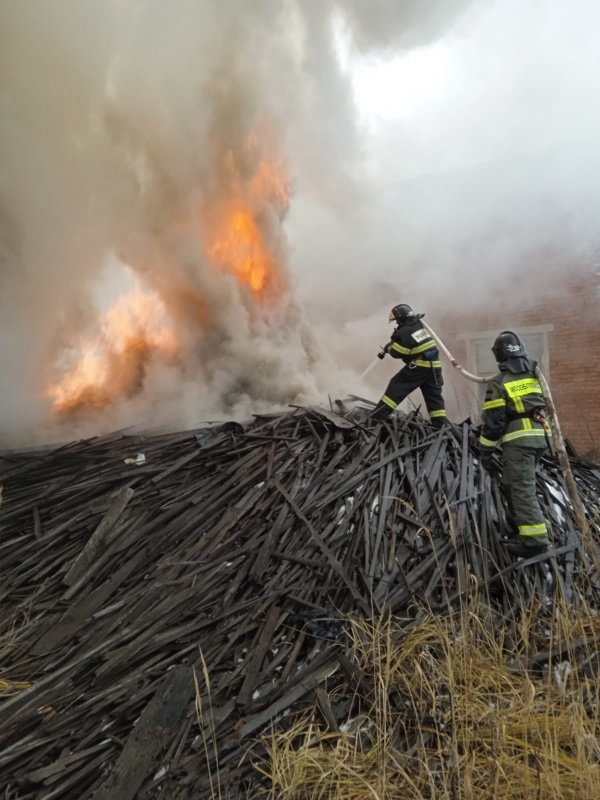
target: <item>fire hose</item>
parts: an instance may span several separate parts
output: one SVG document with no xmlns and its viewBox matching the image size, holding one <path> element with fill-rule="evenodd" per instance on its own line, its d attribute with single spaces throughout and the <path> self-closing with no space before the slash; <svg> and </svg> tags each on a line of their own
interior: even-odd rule
<svg viewBox="0 0 600 800">
<path fill-rule="evenodd" d="M 555 405 L 547 381 L 537 365 L 534 373 L 540 384 L 546 407 L 548 418 L 553 436 L 553 441 L 558 460 L 581 533 L 586 545 L 586 549 L 591 553 L 598 569 L 600 558 L 591 537 L 582 501 L 577 488 L 570 464 Z M 477 376 L 467 371 L 454 357 L 445 345 L 428 324 L 423 321 L 421 323 L 456 370 L 468 380 L 479 383 L 489 383 L 494 376 Z M 365 377 L 377 362 L 373 361 L 361 375 L 361 379 Z M 377 358 L 382 359 L 386 354 L 388 348 L 382 348 Z"/>
</svg>

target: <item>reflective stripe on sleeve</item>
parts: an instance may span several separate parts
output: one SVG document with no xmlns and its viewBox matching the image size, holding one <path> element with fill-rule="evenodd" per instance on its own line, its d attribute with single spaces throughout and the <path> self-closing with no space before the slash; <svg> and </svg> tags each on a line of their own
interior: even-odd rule
<svg viewBox="0 0 600 800">
<path fill-rule="evenodd" d="M 490 440 L 482 436 L 480 436 L 479 442 L 480 446 L 493 448 L 497 446 L 497 441 Z"/>
<path fill-rule="evenodd" d="M 430 339 L 424 343 L 413 348 L 408 348 L 395 342 L 391 345 L 390 350 L 394 350 L 403 355 L 417 355 L 425 352 L 431 349 L 436 349 L 437 345 L 434 341 Z"/>
<path fill-rule="evenodd" d="M 394 342 L 389 349 L 394 350 L 398 352 L 403 355 L 410 355 L 412 351 L 410 349 L 403 346 L 395 342 Z"/>
<path fill-rule="evenodd" d="M 506 407 L 506 400 L 501 398 L 496 399 L 484 402 L 483 411 L 486 411 L 495 408 Z"/>
<path fill-rule="evenodd" d="M 434 410 L 429 412 L 430 419 L 442 417 L 446 417 L 446 413 L 445 409 L 441 409 L 437 410 Z"/>
</svg>

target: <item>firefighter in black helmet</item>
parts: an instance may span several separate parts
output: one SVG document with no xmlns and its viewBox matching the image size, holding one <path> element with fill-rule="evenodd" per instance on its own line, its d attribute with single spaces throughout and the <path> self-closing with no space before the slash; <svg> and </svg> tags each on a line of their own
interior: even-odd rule
<svg viewBox="0 0 600 800">
<path fill-rule="evenodd" d="M 546 523 L 536 496 L 535 472 L 542 455 L 549 444 L 549 429 L 544 417 L 545 405 L 540 384 L 535 376 L 536 362 L 529 358 L 523 340 L 512 331 L 502 331 L 495 340 L 492 349 L 500 371 L 488 385 L 482 414 L 483 420 L 480 442 L 482 466 L 490 472 L 493 468 L 492 456 L 497 444 L 501 443 L 503 460 L 503 483 L 508 509 L 508 520 L 519 538 L 507 544 L 513 554 L 525 557 L 543 552 L 547 549 L 549 542 Z"/>
<path fill-rule="evenodd" d="M 392 309 L 389 315 L 389 322 L 396 322 L 397 326 L 390 341 L 381 354 L 382 359 L 386 353 L 405 362 L 405 366 L 390 381 L 386 390 L 376 407 L 373 415 L 378 419 L 386 419 L 406 397 L 416 389 L 420 387 L 432 424 L 440 428 L 446 421 L 446 413 L 442 390 L 443 381 L 438 349 L 434 340 L 420 322 L 425 314 L 415 314 L 410 306 L 400 303 Z"/>
</svg>

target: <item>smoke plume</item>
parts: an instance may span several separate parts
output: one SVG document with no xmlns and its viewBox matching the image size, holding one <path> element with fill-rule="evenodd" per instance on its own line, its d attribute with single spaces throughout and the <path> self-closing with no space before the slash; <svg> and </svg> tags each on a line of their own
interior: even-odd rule
<svg viewBox="0 0 600 800">
<path fill-rule="evenodd" d="M 0 231 L 1 365 L 0 430 L 3 444 L 77 435 L 127 425 L 176 427 L 322 397 L 325 391 L 342 391 L 349 375 L 333 363 L 330 348 L 319 342 L 298 299 L 284 224 L 300 174 L 304 196 L 352 214 L 364 185 L 363 144 L 349 77 L 340 66 L 337 41 L 341 35 L 361 54 L 415 47 L 435 38 L 458 20 L 468 4 L 458 0 L 428 2 L 302 0 L 175 0 L 107 0 L 101 3 L 61 0 L 50 3 L 3 0 L 0 4 Z"/>
</svg>

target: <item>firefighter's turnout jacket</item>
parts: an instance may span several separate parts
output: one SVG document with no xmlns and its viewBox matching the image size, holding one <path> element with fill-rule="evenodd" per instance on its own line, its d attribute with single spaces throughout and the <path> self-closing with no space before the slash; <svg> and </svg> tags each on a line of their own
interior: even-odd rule
<svg viewBox="0 0 600 800">
<path fill-rule="evenodd" d="M 432 422 L 437 425 L 445 422 L 446 414 L 442 391 L 443 380 L 437 345 L 418 318 L 413 322 L 400 326 L 395 330 L 390 342 L 384 350 L 394 358 L 400 359 L 407 365 L 392 378 L 375 411 L 377 417 L 384 418 L 389 414 L 415 389 L 420 388 Z"/>
<path fill-rule="evenodd" d="M 540 384 L 531 370 L 535 369 L 535 362 L 528 362 L 529 370 L 515 373 L 504 363 L 499 364 L 500 371 L 488 385 L 482 414 L 483 420 L 480 444 L 482 455 L 492 452 L 498 443 L 502 444 L 503 462 L 503 484 L 507 506 L 507 521 L 513 532 L 518 533 L 521 541 L 528 546 L 548 545 L 547 526 L 536 493 L 536 469 L 544 450 L 549 444 L 550 431 L 542 415 L 545 405 Z"/>
<path fill-rule="evenodd" d="M 483 422 L 480 443 L 482 451 L 495 448 L 498 443 L 545 449 L 548 445 L 549 429 L 542 415 L 545 405 L 540 384 L 531 370 L 516 374 L 510 371 L 505 364 L 499 364 L 500 371 L 488 385 L 482 415 Z"/>
<path fill-rule="evenodd" d="M 398 327 L 393 334 L 391 342 L 386 346 L 386 350 L 392 357 L 402 359 L 405 363 L 429 369 L 441 368 L 441 363 L 438 359 L 437 345 L 420 321 L 416 320 L 412 323 Z M 435 358 L 431 360 L 425 356 L 430 352 L 435 351 Z"/>
</svg>

